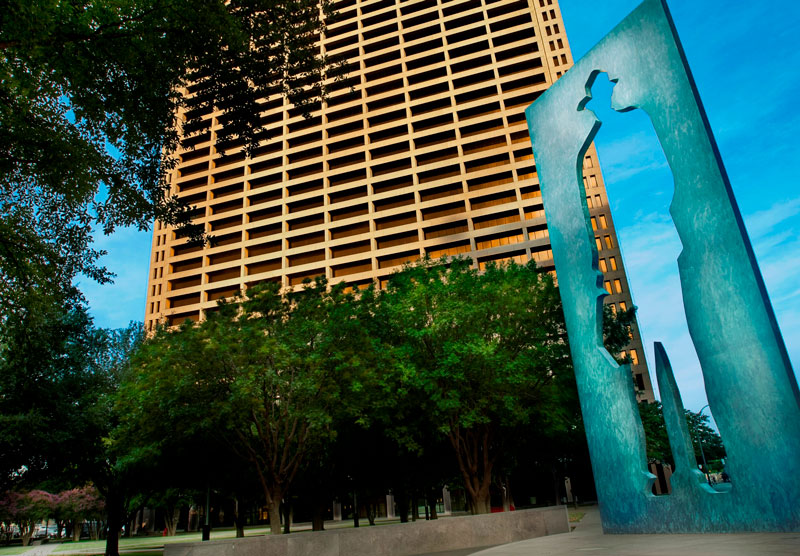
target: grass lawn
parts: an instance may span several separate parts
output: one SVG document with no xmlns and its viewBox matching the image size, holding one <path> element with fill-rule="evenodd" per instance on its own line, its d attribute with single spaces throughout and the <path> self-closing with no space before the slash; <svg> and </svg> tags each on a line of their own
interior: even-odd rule
<svg viewBox="0 0 800 556">
<path fill-rule="evenodd" d="M 569 522 L 571 523 L 575 523 L 580 522 L 585 515 L 585 512 L 579 511 L 570 511 L 569 514 Z"/>
<path fill-rule="evenodd" d="M 23 554 L 34 547 L 29 546 L 27 547 L 15 546 L 13 547 L 0 547 L 0 556 Z"/>
<path fill-rule="evenodd" d="M 127 556 L 138 556 L 146 554 L 151 556 L 161 554 L 165 544 L 192 542 L 201 542 L 201 532 L 181 533 L 172 537 L 152 536 L 144 537 L 120 538 L 119 546 L 121 551 Z M 53 553 L 70 553 L 88 555 L 103 554 L 105 547 L 105 540 L 92 541 L 86 540 L 78 542 L 67 541 L 61 544 Z M 211 539 L 235 538 L 235 529 L 223 529 L 211 532 Z M 254 527 L 245 529 L 246 536 L 263 535 L 266 531 L 266 527 Z"/>
</svg>

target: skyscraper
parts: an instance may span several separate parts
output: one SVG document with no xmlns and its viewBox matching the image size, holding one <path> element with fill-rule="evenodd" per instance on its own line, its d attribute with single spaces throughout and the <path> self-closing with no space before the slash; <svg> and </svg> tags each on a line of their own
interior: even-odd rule
<svg viewBox="0 0 800 556">
<path fill-rule="evenodd" d="M 333 4 L 338 14 L 320 43 L 323 53 L 349 63 L 348 79 L 332 84 L 331 96 L 306 118 L 279 96 L 265 103 L 262 118 L 274 139 L 264 142 L 251 159 L 233 149 L 222 159 L 214 149 L 221 113 L 206 109 L 189 109 L 180 117 L 201 120 L 202 134 L 183 139 L 179 165 L 170 176 L 173 192 L 195 207 L 194 220 L 216 238 L 212 247 L 193 244 L 156 222 L 154 233 L 145 326 L 202 319 L 218 301 L 261 281 L 278 281 L 287 286 L 299 285 L 305 278 L 325 274 L 332 282 L 345 281 L 355 287 L 384 280 L 404 263 L 424 256 L 462 255 L 471 257 L 480 268 L 492 261 L 535 259 L 540 268 L 553 268 L 546 223 L 523 110 L 570 67 L 572 60 L 557 0 L 341 0 Z M 631 298 L 595 150 L 591 146 L 583 163 L 586 194 L 606 288 L 615 309 L 630 307 Z M 629 354 L 637 387 L 648 400 L 653 396 L 639 335 L 635 328 Z"/>
</svg>

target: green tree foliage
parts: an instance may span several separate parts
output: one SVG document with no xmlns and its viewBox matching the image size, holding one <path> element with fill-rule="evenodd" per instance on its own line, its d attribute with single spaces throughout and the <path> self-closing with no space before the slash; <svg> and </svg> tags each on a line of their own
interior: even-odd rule
<svg viewBox="0 0 800 556">
<path fill-rule="evenodd" d="M 696 459 L 699 465 L 702 461 L 701 446 L 710 467 L 713 462 L 719 463 L 719 460 L 726 457 L 726 453 L 720 436 L 710 425 L 710 420 L 709 416 L 702 413 L 686 410 L 687 425 L 692 436 Z"/>
<path fill-rule="evenodd" d="M 631 342 L 632 334 L 631 326 L 635 323 L 636 307 L 632 307 L 626 310 L 612 310 L 611 305 L 603 305 L 603 330 L 604 346 L 620 364 L 629 363 L 628 359 L 624 357 L 620 357 L 620 354 L 627 345 Z"/>
<path fill-rule="evenodd" d="M 92 392 L 93 402 L 84 409 L 83 414 L 85 420 L 90 424 L 91 430 L 89 437 L 93 443 L 85 451 L 78 465 L 97 488 L 104 500 L 107 523 L 105 555 L 117 556 L 119 552 L 119 532 L 124 524 L 129 522 L 138 507 L 135 503 L 147 492 L 147 472 L 151 470 L 143 465 L 133 465 L 123 459 L 121 447 L 113 443 L 111 437 L 121 418 L 114 408 L 117 393 L 121 386 L 132 379 L 133 368 L 131 364 L 132 355 L 137 351 L 144 337 L 144 331 L 141 323 L 132 323 L 125 329 L 99 331 L 103 336 L 103 347 L 96 359 L 93 372 L 101 381 Z"/>
<path fill-rule="evenodd" d="M 103 333 L 94 329 L 84 306 L 69 300 L 55 300 L 34 290 L 26 293 L 27 311 L 9 314 L 1 326 L 0 358 L 0 438 L 0 489 L 34 487 L 46 480 L 80 480 L 83 472 L 76 464 L 95 442 L 92 422 L 86 414 L 93 404 L 103 378 L 93 371 L 104 345 Z"/>
<path fill-rule="evenodd" d="M 323 26 L 321 16 L 328 14 L 328 2 L 299 0 L 101 0 L 93 2 L 9 0 L 0 14 L 0 215 L 0 308 L 2 316 L 25 308 L 24 292 L 31 288 L 66 288 L 80 272 L 101 282 L 111 275 L 97 264 L 101 252 L 91 249 L 92 231 L 110 232 L 118 225 L 133 225 L 145 230 L 155 217 L 168 224 L 186 224 L 188 209 L 170 195 L 166 179 L 180 132 L 190 135 L 199 131 L 196 113 L 211 105 L 224 110 L 225 127 L 217 132 L 222 146 L 244 145 L 248 153 L 269 135 L 259 117 L 261 100 L 284 94 L 302 110 L 318 102 L 324 91 L 320 81 L 329 67 L 315 43 Z M 204 92 L 192 98 L 190 83 Z"/>
<path fill-rule="evenodd" d="M 38 523 L 51 515 L 54 507 L 54 497 L 50 493 L 40 490 L 33 490 L 26 492 L 20 492 L 12 491 L 6 492 L 0 500 L 0 519 L 7 527 L 12 523 L 18 526 L 23 546 L 28 546 Z"/>
<path fill-rule="evenodd" d="M 139 446 L 132 456 L 141 460 L 143 454 L 156 458 L 170 449 L 170 438 L 223 438 L 237 457 L 249 465 L 258 478 L 269 512 L 272 534 L 280 534 L 280 505 L 310 454 L 317 454 L 335 437 L 334 416 L 347 391 L 359 391 L 359 376 L 365 364 L 357 339 L 359 323 L 353 316 L 352 296 L 345 294 L 341 285 L 330 289 L 322 278 L 297 291 L 280 296 L 277 284 L 250 290 L 248 298 L 221 305 L 219 311 L 198 325 L 187 324 L 176 331 L 162 330 L 146 343 L 136 360 L 136 378 L 123 390 L 118 409 L 125 417 L 119 438 L 131 446 Z M 176 424 L 174 430 L 164 431 L 164 423 Z"/>
<path fill-rule="evenodd" d="M 639 411 L 645 432 L 648 460 L 664 462 L 674 466 L 674 460 L 672 455 L 663 414 L 662 403 L 657 401 L 652 403 L 639 403 Z M 702 413 L 685 410 L 685 415 L 694 448 L 697 465 L 703 464 L 701 446 L 708 463 L 717 462 L 726 456 L 725 450 L 720 436 L 710 425 L 709 416 Z"/>
<path fill-rule="evenodd" d="M 558 292 L 550 275 L 536 270 L 534 264 L 498 266 L 490 265 L 482 273 L 472 267 L 470 260 L 457 259 L 447 262 L 426 260 L 392 276 L 386 291 L 379 296 L 375 310 L 380 322 L 385 323 L 385 341 L 394 351 L 403 390 L 407 391 L 418 411 L 447 438 L 456 457 L 473 513 L 489 512 L 489 491 L 495 466 L 518 427 L 534 423 L 541 424 L 560 415 L 561 408 L 552 403 L 561 380 L 569 380 L 571 371 Z"/>
<path fill-rule="evenodd" d="M 37 288 L 25 292 L 24 310 L 10 313 L 0 321 L 0 438 L 0 490 L 42 487 L 52 491 L 93 482 L 104 496 L 110 524 L 120 530 L 125 502 L 131 495 L 125 494 L 123 488 L 135 488 L 135 484 L 120 473 L 108 439 L 110 431 L 115 425 L 115 415 L 112 411 L 112 397 L 129 370 L 130 353 L 142 338 L 142 327 L 138 323 L 121 332 L 96 329 L 79 295 L 67 292 L 60 296 Z M 114 534 L 108 537 L 112 545 L 111 554 L 116 554 L 113 544 L 118 536 Z"/>
<path fill-rule="evenodd" d="M 674 465 L 674 464 L 662 410 L 661 402 L 656 401 L 652 403 L 642 402 L 638 404 L 639 413 L 643 426 L 645 432 L 647 457 L 649 462 L 660 462 Z"/>
<path fill-rule="evenodd" d="M 70 489 L 54 495 L 52 513 L 48 516 L 57 520 L 59 537 L 64 524 L 68 524 L 72 534 L 72 539 L 75 543 L 80 540 L 83 524 L 86 520 L 102 520 L 104 516 L 105 505 L 99 492 L 92 485 Z"/>
<path fill-rule="evenodd" d="M 296 498 L 314 506 L 314 529 L 322 529 L 322 508 L 331 497 L 359 503 L 372 523 L 375 498 L 390 489 L 395 495 L 401 518 L 407 518 L 412 500 L 432 499 L 444 484 L 464 483 L 473 512 L 489 511 L 492 484 L 509 491 L 511 473 L 532 463 L 552 476 L 557 486 L 565 469 L 581 467 L 573 462 L 585 454 L 577 400 L 558 293 L 551 276 L 530 265 L 490 266 L 479 273 L 468 260 L 421 261 L 392 276 L 386 291 L 370 287 L 354 296 L 320 278 L 295 291 L 281 291 L 275 283 L 248 290 L 248 295 L 220 305 L 201 323 L 188 322 L 177 329 L 161 329 L 135 353 L 129 378 L 117 395 L 115 411 L 120 421 L 110 440 L 116 471 L 131 470 L 148 477 L 155 492 L 210 487 L 244 502 L 257 484 L 270 510 L 272 532 L 280 532 L 278 516 Z M 609 315 L 604 326 L 611 349 L 620 350 L 630 322 Z"/>
</svg>

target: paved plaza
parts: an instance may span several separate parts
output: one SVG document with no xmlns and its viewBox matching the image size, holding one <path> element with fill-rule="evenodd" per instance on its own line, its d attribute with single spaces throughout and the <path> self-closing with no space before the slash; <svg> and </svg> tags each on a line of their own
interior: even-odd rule
<svg viewBox="0 0 800 556">
<path fill-rule="evenodd" d="M 574 531 L 570 533 L 537 538 L 470 553 L 461 551 L 448 556 L 464 556 L 468 554 L 475 556 L 561 556 L 594 553 L 622 556 L 794 556 L 800 555 L 800 533 L 695 534 L 603 535 L 601 526 L 599 510 L 594 507 L 586 509 L 586 514 Z"/>
</svg>

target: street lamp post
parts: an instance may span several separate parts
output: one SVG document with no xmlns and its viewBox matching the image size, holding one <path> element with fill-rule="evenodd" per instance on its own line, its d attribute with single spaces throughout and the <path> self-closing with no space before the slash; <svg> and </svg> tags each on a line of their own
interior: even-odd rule
<svg viewBox="0 0 800 556">
<path fill-rule="evenodd" d="M 706 459 L 704 452 L 703 447 L 702 437 L 700 436 L 698 431 L 695 431 L 699 447 L 700 447 L 701 455 L 703 462 L 704 470 L 707 481 L 710 487 L 711 485 L 710 475 Z M 702 415 L 704 410 L 710 406 L 707 403 L 699 412 L 700 415 Z"/>
</svg>

